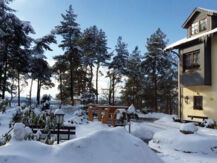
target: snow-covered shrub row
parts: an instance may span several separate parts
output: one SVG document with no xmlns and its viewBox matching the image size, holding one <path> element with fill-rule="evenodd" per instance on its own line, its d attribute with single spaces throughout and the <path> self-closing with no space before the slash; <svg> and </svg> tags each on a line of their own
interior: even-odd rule
<svg viewBox="0 0 217 163">
<path fill-rule="evenodd" d="M 152 148 L 157 150 L 161 152 L 162 151 L 167 151 L 171 150 L 175 151 L 179 151 L 187 153 L 198 153 L 202 154 L 215 153 L 216 156 L 216 154 L 214 150 L 217 146 L 217 141 L 216 137 L 212 136 L 205 135 L 196 133 L 194 134 L 184 134 L 179 131 L 180 130 L 174 129 L 170 129 L 168 130 L 157 132 L 154 134 L 153 139 L 149 142 L 149 146 Z"/>
<path fill-rule="evenodd" d="M 184 123 L 186 124 L 182 124 L 180 127 L 180 132 L 184 133 L 185 134 L 191 134 L 195 133 L 198 129 L 193 123 Z"/>
<path fill-rule="evenodd" d="M 36 134 L 33 134 L 32 129 L 27 126 L 25 127 L 26 126 L 22 123 L 16 123 L 14 126 L 12 138 L 14 138 L 12 139 L 17 141 L 30 140 L 34 140 L 41 141 L 47 144 L 53 144 L 56 139 L 56 136 L 52 137 L 51 136 L 50 134 L 47 135 L 44 141 L 41 140 L 41 138 L 42 134 L 40 130 L 38 130 Z"/>
</svg>

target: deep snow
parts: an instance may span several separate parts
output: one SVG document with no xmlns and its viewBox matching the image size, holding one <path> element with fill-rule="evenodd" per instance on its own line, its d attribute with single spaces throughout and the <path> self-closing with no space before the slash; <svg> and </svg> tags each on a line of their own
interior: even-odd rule
<svg viewBox="0 0 217 163">
<path fill-rule="evenodd" d="M 122 128 L 111 128 L 107 129 L 104 129 L 100 131 L 97 131 L 85 136 L 65 142 L 59 145 L 54 145 L 52 146 L 43 144 L 39 142 L 33 141 L 19 141 L 13 140 L 5 146 L 0 146 L 0 162 L 15 163 L 39 163 L 37 162 L 44 163 L 50 162 L 55 163 L 73 163 L 71 162 L 80 163 L 160 163 L 162 162 L 154 152 L 141 140 L 135 137 L 128 134 L 126 130 Z"/>
</svg>

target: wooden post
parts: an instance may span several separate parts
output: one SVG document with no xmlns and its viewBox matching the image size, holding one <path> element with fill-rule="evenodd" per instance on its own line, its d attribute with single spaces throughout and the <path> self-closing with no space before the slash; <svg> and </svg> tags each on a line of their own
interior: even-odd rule
<svg viewBox="0 0 217 163">
<path fill-rule="evenodd" d="M 59 144 L 59 132 L 60 124 L 58 124 L 58 128 L 57 137 L 57 144 Z"/>
<path fill-rule="evenodd" d="M 70 140 L 70 128 L 68 128 L 68 140 Z"/>
<path fill-rule="evenodd" d="M 93 121 L 92 107 L 93 106 L 88 106 L 88 119 L 89 121 Z"/>
<path fill-rule="evenodd" d="M 98 108 L 98 121 L 101 121 L 102 117 L 102 108 Z"/>
</svg>

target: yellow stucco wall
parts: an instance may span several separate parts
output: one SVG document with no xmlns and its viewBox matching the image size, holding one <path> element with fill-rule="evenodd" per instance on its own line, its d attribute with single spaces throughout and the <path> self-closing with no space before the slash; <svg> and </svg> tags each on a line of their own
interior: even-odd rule
<svg viewBox="0 0 217 163">
<path fill-rule="evenodd" d="M 189 115 L 207 116 L 210 119 L 212 119 L 216 121 L 217 123 L 217 35 L 215 35 L 212 37 L 211 46 L 211 52 L 212 72 L 212 85 L 210 86 L 193 87 L 185 88 L 182 89 L 183 95 L 181 99 L 183 101 L 181 102 L 183 107 L 182 110 L 182 118 L 185 119 L 189 119 L 188 116 Z M 193 96 L 203 96 L 203 110 L 194 110 L 193 107 Z M 185 101 L 184 97 L 185 97 L 187 96 L 189 97 L 188 104 Z"/>
</svg>

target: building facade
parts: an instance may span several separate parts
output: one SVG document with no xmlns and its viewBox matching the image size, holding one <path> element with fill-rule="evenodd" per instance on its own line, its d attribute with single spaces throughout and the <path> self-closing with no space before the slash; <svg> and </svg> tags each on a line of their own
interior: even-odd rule
<svg viewBox="0 0 217 163">
<path fill-rule="evenodd" d="M 179 78 L 178 82 L 179 96 L 179 116 L 182 120 L 189 119 L 194 116 L 196 121 L 202 117 L 212 119 L 217 122 L 217 11 L 214 11 L 200 8 L 196 8 L 190 15 L 185 22 L 182 27 L 187 30 L 187 37 L 165 48 L 165 50 L 169 51 L 178 50 L 179 60 L 179 69 L 178 74 Z"/>
</svg>

